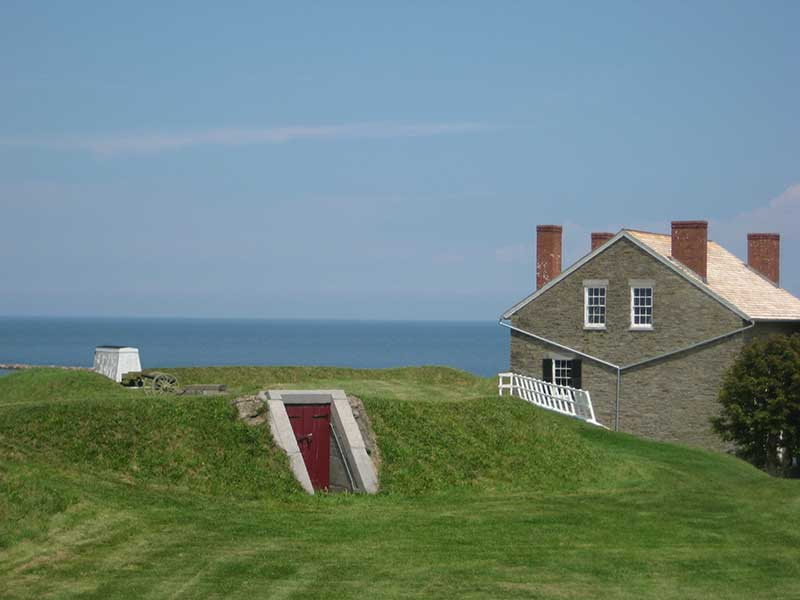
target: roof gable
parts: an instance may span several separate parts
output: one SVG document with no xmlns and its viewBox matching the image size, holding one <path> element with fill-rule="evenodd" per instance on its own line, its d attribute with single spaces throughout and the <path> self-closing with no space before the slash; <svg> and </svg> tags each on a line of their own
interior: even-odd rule
<svg viewBox="0 0 800 600">
<path fill-rule="evenodd" d="M 501 318 L 508 319 L 522 308 L 541 295 L 600 254 L 622 239 L 626 239 L 641 250 L 680 275 L 690 283 L 704 292 L 741 318 L 749 320 L 748 314 L 713 290 L 689 269 L 653 247 L 635 234 L 642 233 L 628 230 L 622 230 L 609 240 L 577 261 L 558 276 L 504 312 Z M 669 239 L 671 244 L 671 236 L 664 236 Z"/>
</svg>

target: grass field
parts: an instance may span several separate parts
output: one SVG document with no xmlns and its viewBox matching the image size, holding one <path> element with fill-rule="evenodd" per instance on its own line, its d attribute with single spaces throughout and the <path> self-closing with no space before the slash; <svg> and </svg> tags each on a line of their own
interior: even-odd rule
<svg viewBox="0 0 800 600">
<path fill-rule="evenodd" d="M 380 495 L 302 495 L 265 428 L 250 429 L 236 420 L 228 398 L 151 397 L 124 389 L 93 373 L 33 370 L 0 378 L 0 597 L 193 598 L 409 597 L 430 598 L 800 598 L 800 482 L 772 479 L 734 458 L 611 433 L 496 395 L 495 382 L 445 368 L 378 370 L 253 368 L 174 369 L 182 383 L 227 383 L 233 396 L 273 387 L 341 388 L 362 398 L 373 422 L 382 454 Z"/>
</svg>

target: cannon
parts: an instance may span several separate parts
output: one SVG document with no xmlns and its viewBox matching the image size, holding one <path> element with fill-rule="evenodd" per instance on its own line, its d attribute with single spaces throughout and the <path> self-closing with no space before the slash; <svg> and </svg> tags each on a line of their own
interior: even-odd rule
<svg viewBox="0 0 800 600">
<path fill-rule="evenodd" d="M 178 379 L 173 375 L 167 373 L 155 371 L 151 372 L 140 372 L 139 371 L 126 373 L 122 378 L 121 382 L 123 386 L 142 388 L 148 394 L 154 394 L 169 393 L 176 394 L 182 391 L 178 386 Z"/>
</svg>

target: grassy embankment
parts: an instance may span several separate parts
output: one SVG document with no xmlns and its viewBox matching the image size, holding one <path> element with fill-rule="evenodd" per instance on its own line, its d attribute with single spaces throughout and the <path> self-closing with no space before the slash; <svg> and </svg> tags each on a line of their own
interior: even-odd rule
<svg viewBox="0 0 800 600">
<path fill-rule="evenodd" d="M 0 378 L 0 597 L 302 597 L 478 597 L 767 598 L 800 596 L 800 482 L 775 480 L 732 458 L 607 432 L 496 395 L 493 382 L 448 369 L 357 370 L 310 368 L 174 369 L 182 382 L 227 382 L 233 395 L 273 387 L 342 388 L 361 397 L 370 413 L 383 456 L 380 496 L 303 496 L 264 428 L 250 429 L 235 420 L 228 398 L 149 397 L 121 388 L 97 375 L 44 370 L 24 372 Z"/>
</svg>

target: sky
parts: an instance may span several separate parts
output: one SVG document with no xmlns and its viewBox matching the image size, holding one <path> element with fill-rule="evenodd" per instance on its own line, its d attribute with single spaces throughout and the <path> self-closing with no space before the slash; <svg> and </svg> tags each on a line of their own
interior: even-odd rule
<svg viewBox="0 0 800 600">
<path fill-rule="evenodd" d="M 565 266 L 589 251 L 590 231 L 615 231 L 626 227 L 668 232 L 670 220 L 707 219 L 710 237 L 745 258 L 747 231 L 782 234 L 782 286 L 800 296 L 800 291 L 800 133 L 800 3 L 794 2 L 506 2 L 56 3 L 4 1 L 0 13 L 0 315 L 492 320 L 535 288 L 534 239 L 536 224 L 563 224 Z"/>
</svg>

